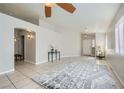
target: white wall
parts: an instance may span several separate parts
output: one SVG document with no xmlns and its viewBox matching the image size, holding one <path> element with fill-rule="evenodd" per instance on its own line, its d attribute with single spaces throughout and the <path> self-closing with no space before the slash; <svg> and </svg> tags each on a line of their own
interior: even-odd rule
<svg viewBox="0 0 124 93">
<path fill-rule="evenodd" d="M 53 26 L 49 27 L 48 25 L 40 24 L 40 26 L 35 25 L 21 20 L 4 14 L 0 13 L 0 38 L 1 42 L 0 51 L 0 74 L 8 72 L 14 70 L 14 29 L 16 28 L 29 29 L 35 32 L 36 33 L 36 58 L 34 62 L 35 64 L 44 63 L 42 62 L 47 62 L 47 53 L 49 50 L 50 49 L 49 44 L 50 44 L 54 45 L 57 49 L 61 51 L 61 56 L 65 57 L 72 56 L 79 56 L 80 54 L 80 34 L 75 31 L 73 31 L 66 29 L 62 29 L 57 26 L 51 27 Z M 35 54 L 35 53 L 31 53 L 32 55 Z"/>
<path fill-rule="evenodd" d="M 36 62 L 36 38 L 35 33 L 31 32 L 34 34 L 32 39 L 28 39 L 25 35 L 25 61 L 35 64 Z M 37 34 L 38 34 L 38 33 L 37 32 Z"/>
<path fill-rule="evenodd" d="M 19 32 L 17 31 L 14 32 L 14 37 L 16 40 L 14 43 L 14 54 L 22 54 L 21 47 L 23 47 L 19 44 L 21 44 L 21 38 L 19 36 Z"/>
<path fill-rule="evenodd" d="M 40 23 L 39 22 L 40 27 L 42 27 L 38 33 L 36 37 L 37 37 L 36 43 L 39 39 L 40 41 L 41 42 L 36 44 L 38 44 L 36 50 L 37 48 L 37 57 L 36 55 L 37 59 L 36 57 L 37 61 L 36 60 L 37 64 L 45 62 L 47 62 L 48 51 L 50 51 L 50 46 L 48 45 L 52 45 L 60 51 L 61 51 L 61 57 L 79 56 L 80 56 L 80 34 L 75 31 L 72 31 L 68 29 L 67 31 L 67 29 L 59 28 L 56 26 L 50 25 L 52 24 L 47 23 L 44 21 L 39 21 Z"/>
<path fill-rule="evenodd" d="M 124 16 L 124 3 L 120 8 L 112 22 L 108 30 L 107 35 L 107 51 L 108 49 L 107 53 L 108 55 L 107 56 L 107 60 L 112 66 L 116 73 L 117 73 L 123 84 L 124 86 L 124 72 L 123 74 L 124 68 L 124 56 L 120 56 L 115 53 L 115 25 L 119 19 L 123 16 Z"/>
<path fill-rule="evenodd" d="M 81 52 L 81 37 L 80 32 L 74 30 L 68 29 L 60 29 L 59 32 L 60 30 L 61 38 L 61 45 L 60 43 L 61 47 L 62 55 L 63 57 L 74 56 L 80 56 Z"/>
<path fill-rule="evenodd" d="M 0 14 L 0 34 L 1 32 L 0 37 L 1 43 L 0 48 L 0 52 L 1 50 L 0 55 L 0 74 L 14 70 L 14 28 L 22 28 L 26 29 L 24 28 L 31 29 L 33 32 L 34 30 L 37 34 L 38 29 L 39 31 L 38 26 L 36 26 L 30 23 L 14 18 L 1 13 Z"/>
<path fill-rule="evenodd" d="M 105 33 L 96 33 L 96 46 L 100 46 L 104 48 L 105 48 Z"/>
<path fill-rule="evenodd" d="M 49 23 L 44 20 L 39 19 L 39 26 L 44 27 L 42 28 L 46 28 L 50 30 L 55 30 L 56 27 L 54 27 L 56 26 Z"/>
<path fill-rule="evenodd" d="M 51 44 L 57 48 L 59 51 L 59 41 L 60 43 L 59 39 L 60 41 L 59 36 L 60 34 L 57 32 L 51 31 L 48 29 L 44 28 L 40 28 L 40 32 L 39 30 L 38 33 L 36 36 L 36 44 L 37 42 L 36 50 L 37 53 L 36 56 L 37 61 L 36 59 L 37 64 L 45 62 L 47 62 L 48 51 L 50 51 L 50 46 L 49 45 Z"/>
<path fill-rule="evenodd" d="M 14 34 L 12 30 L 13 30 L 11 26 L 10 27 L 11 22 L 9 23 L 5 22 L 9 20 L 3 15 L 1 15 L 0 13 L 0 34 L 1 32 L 0 37 L 1 44 L 0 47 L 0 52 L 1 50 L 0 55 L 0 73 L 7 72 L 11 70 L 12 72 L 14 65 L 14 56 L 11 54 L 14 54 L 14 52 L 12 48 L 13 48 L 12 45 L 14 45 L 12 41 L 13 41 L 13 34 Z"/>
<path fill-rule="evenodd" d="M 24 44 L 25 42 L 24 46 L 25 44 L 24 49 L 24 53 L 25 51 L 24 55 L 25 53 L 25 61 L 28 62 L 35 64 L 36 62 L 36 41 L 35 32 L 32 31 L 33 38 L 29 39 L 27 38 L 27 34 L 28 32 L 24 30 L 22 30 L 21 32 L 20 30 L 20 35 L 24 35 L 25 36 L 25 40 Z"/>
</svg>

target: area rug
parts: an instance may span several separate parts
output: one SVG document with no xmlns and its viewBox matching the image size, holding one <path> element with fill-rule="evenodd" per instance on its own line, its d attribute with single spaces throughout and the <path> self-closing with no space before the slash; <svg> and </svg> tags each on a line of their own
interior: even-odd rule
<svg viewBox="0 0 124 93">
<path fill-rule="evenodd" d="M 115 82 L 112 77 L 111 74 L 107 68 L 107 66 L 106 65 L 102 65 L 96 64 L 96 61 L 94 60 L 85 60 L 85 63 L 83 60 L 79 62 L 68 62 L 62 65 L 63 66 L 58 66 L 54 71 L 50 71 L 47 73 L 40 75 L 39 75 L 32 77 L 33 80 L 42 86 L 49 89 L 113 89 L 117 88 Z M 60 69 L 61 67 L 61 71 Z"/>
</svg>

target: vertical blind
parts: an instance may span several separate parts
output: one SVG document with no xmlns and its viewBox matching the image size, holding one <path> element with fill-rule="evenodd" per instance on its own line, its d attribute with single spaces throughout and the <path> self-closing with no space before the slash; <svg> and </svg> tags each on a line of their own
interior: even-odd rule
<svg viewBox="0 0 124 93">
<path fill-rule="evenodd" d="M 118 22 L 115 27 L 115 39 L 116 49 L 116 53 L 120 55 L 124 55 L 124 17 L 122 17 Z"/>
</svg>

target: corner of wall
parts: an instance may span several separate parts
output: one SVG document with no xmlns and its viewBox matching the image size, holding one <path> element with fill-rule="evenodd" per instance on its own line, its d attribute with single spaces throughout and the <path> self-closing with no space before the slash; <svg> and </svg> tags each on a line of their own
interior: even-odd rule
<svg viewBox="0 0 124 93">
<path fill-rule="evenodd" d="M 15 69 L 11 69 L 3 72 L 0 72 L 0 76 L 1 75 L 8 73 L 15 71 Z"/>
</svg>

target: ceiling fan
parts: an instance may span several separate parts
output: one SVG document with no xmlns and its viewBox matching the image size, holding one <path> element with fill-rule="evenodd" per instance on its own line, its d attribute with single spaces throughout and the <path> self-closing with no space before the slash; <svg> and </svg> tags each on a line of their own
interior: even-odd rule
<svg viewBox="0 0 124 93">
<path fill-rule="evenodd" d="M 51 17 L 52 12 L 50 11 L 52 11 L 52 7 L 55 5 L 57 5 L 63 9 L 71 13 L 72 13 L 77 9 L 70 3 L 46 3 L 45 6 L 45 16 L 47 17 Z"/>
</svg>

